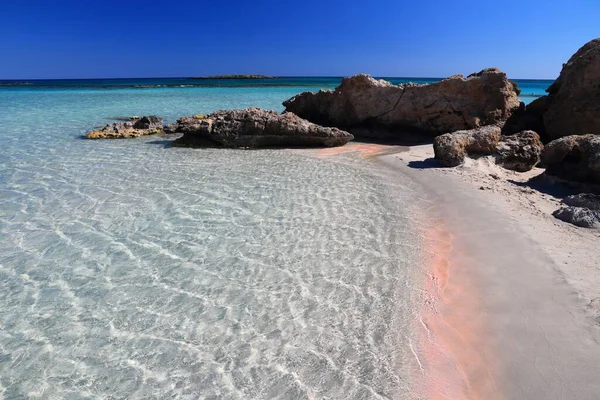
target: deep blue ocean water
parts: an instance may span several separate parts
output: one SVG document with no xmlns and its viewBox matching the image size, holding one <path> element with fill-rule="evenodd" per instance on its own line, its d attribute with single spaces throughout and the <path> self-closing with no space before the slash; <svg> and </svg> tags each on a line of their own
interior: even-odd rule
<svg viewBox="0 0 600 400">
<path fill-rule="evenodd" d="M 340 78 L 284 78 L 267 81 L 192 81 L 185 79 L 62 81 L 33 81 L 29 84 L 0 86 L 0 386 L 0 398 L 97 399 L 111 398 L 338 399 L 418 398 L 414 379 L 434 379 L 420 363 L 412 326 L 419 321 L 420 304 L 435 297 L 420 287 L 427 275 L 412 182 L 354 154 L 324 159 L 305 152 L 278 150 L 183 149 L 170 147 L 164 137 L 145 137 L 133 140 L 84 140 L 82 134 L 119 116 L 157 114 L 170 122 L 183 115 L 204 114 L 215 110 L 255 106 L 282 111 L 281 102 L 302 91 L 334 88 Z M 549 82 L 523 81 L 524 93 L 541 94 Z"/>
<path fill-rule="evenodd" d="M 105 79 L 48 80 L 8 81 L 0 81 L 0 89 L 32 90 L 47 89 L 94 89 L 98 90 L 125 89 L 178 88 L 235 88 L 250 87 L 259 88 L 296 87 L 304 90 L 333 89 L 341 82 L 342 77 L 279 77 L 272 79 L 257 79 L 247 80 L 213 79 L 169 78 Z M 547 88 L 552 84 L 553 80 L 514 79 L 522 91 L 522 99 L 526 103 L 537 97 L 544 95 Z M 438 82 L 441 78 L 378 77 L 378 79 L 384 79 L 396 84 L 411 82 L 421 84 Z"/>
</svg>

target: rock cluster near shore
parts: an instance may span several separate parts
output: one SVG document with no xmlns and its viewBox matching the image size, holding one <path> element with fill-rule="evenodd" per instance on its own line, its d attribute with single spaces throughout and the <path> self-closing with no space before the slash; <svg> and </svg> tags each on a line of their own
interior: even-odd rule
<svg viewBox="0 0 600 400">
<path fill-rule="evenodd" d="M 107 125 L 101 129 L 92 131 L 85 136 L 90 139 L 111 139 L 134 138 L 146 135 L 158 134 L 163 132 L 162 118 L 155 116 L 143 116 L 128 122 L 119 122 Z"/>
<path fill-rule="evenodd" d="M 410 83 L 398 85 L 363 74 L 347 77 L 334 91 L 304 92 L 286 100 L 284 113 L 253 108 L 242 110 L 221 110 L 205 116 L 182 117 L 174 124 L 163 127 L 161 118 L 150 116 L 112 124 L 88 134 L 87 138 L 129 138 L 160 133 L 178 133 L 183 135 L 172 142 L 174 146 L 201 147 L 214 146 L 235 148 L 341 146 L 352 140 L 354 136 L 403 140 L 408 133 L 414 138 L 433 139 L 435 158 L 442 167 L 454 167 L 463 163 L 467 157 L 488 156 L 489 160 L 506 169 L 522 172 L 529 171 L 539 164 L 546 167 L 545 174 L 573 184 L 594 185 L 600 190 L 600 39 L 595 39 L 583 46 L 564 64 L 559 78 L 547 90 L 548 94 L 525 106 L 519 99 L 519 87 L 497 68 L 489 68 L 468 76 L 455 75 L 436 83 L 423 85 Z M 553 215 L 580 226 L 599 227 L 600 206 L 589 206 L 574 205 L 577 199 L 565 199 L 565 206 Z M 238 76 L 224 76 L 219 78 L 243 79 Z M 243 76 L 247 79 L 265 78 L 261 76 Z"/>
<path fill-rule="evenodd" d="M 540 162 L 541 155 L 544 147 L 537 133 L 532 131 L 525 131 L 509 136 L 501 136 L 501 127 L 490 125 L 475 129 L 444 134 L 436 137 L 433 144 L 435 157 L 442 167 L 455 167 L 462 164 L 467 156 L 474 158 L 481 156 L 494 156 L 495 163 L 505 168 L 520 172 L 527 172 Z"/>
<path fill-rule="evenodd" d="M 511 116 L 520 106 L 519 90 L 516 84 L 506 78 L 506 74 L 495 68 L 490 68 L 469 76 L 465 79 L 462 75 L 456 75 L 435 83 L 423 85 L 409 84 L 394 85 L 384 80 L 377 80 L 368 75 L 361 74 L 346 78 L 342 82 L 334 91 L 305 92 L 295 96 L 283 103 L 285 110 L 315 123 L 347 130 L 357 136 L 394 138 L 409 130 L 435 135 L 454 131 L 474 129 L 481 126 L 501 123 Z"/>
<path fill-rule="evenodd" d="M 233 148 L 286 147 L 311 147 L 320 146 L 324 147 L 341 146 L 353 139 L 353 135 L 339 129 L 319 126 L 290 113 L 279 114 L 274 111 L 268 111 L 257 108 L 251 108 L 244 110 L 228 110 L 218 111 L 203 118 L 185 117 L 178 120 L 176 124 L 167 127 L 167 131 L 175 133 L 183 133 L 182 137 L 173 142 L 173 146 L 198 147 L 203 147 L 211 144 Z"/>
<path fill-rule="evenodd" d="M 442 166 L 447 167 L 454 167 L 463 163 L 467 155 L 491 155 L 494 151 L 501 138 L 501 128 L 491 125 L 475 129 L 458 131 L 441 135 L 436 137 L 433 142 L 435 157 Z"/>
</svg>

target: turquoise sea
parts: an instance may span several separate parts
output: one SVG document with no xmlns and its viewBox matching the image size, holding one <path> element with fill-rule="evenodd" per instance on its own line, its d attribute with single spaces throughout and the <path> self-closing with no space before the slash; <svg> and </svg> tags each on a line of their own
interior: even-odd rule
<svg viewBox="0 0 600 400">
<path fill-rule="evenodd" d="M 426 252 L 421 240 L 420 211 L 414 204 L 415 186 L 408 178 L 392 175 L 375 162 L 350 154 L 333 158 L 314 157 L 311 153 L 285 150 L 172 149 L 163 137 L 117 141 L 89 141 L 80 136 L 118 116 L 157 114 L 171 122 L 181 115 L 204 114 L 219 109 L 255 106 L 282 111 L 281 102 L 299 92 L 337 86 L 341 78 L 283 78 L 264 81 L 201 81 L 177 79 L 39 81 L 0 83 L 0 292 L 0 398 L 89 399 L 198 399 L 343 399 L 418 398 L 416 379 L 427 380 L 427 366 L 421 365 L 412 326 L 419 321 L 419 307 L 428 297 L 419 284 L 426 278 Z M 525 95 L 541 95 L 551 81 L 518 81 Z M 397 78 L 393 82 L 416 80 Z"/>
</svg>

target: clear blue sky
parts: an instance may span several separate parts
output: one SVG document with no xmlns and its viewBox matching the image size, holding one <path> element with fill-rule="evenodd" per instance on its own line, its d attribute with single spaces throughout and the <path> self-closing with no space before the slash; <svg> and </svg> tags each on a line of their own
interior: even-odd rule
<svg viewBox="0 0 600 400">
<path fill-rule="evenodd" d="M 242 0 L 181 1 L 49 0 L 0 0 L 0 79 L 127 77 L 166 77 L 237 73 L 260 73 L 274 75 L 314 75 L 337 76 L 365 72 L 380 76 L 439 77 L 460 73 L 466 74 L 491 66 L 497 66 L 514 78 L 556 78 L 563 62 L 583 44 L 600 35 L 600 0 L 481 0 L 477 1 L 385 0 L 301 0 L 258 1 Z"/>
</svg>

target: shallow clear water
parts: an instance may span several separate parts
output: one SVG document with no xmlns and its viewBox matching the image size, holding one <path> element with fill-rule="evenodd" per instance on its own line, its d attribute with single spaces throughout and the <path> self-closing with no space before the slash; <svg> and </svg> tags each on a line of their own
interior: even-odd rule
<svg viewBox="0 0 600 400">
<path fill-rule="evenodd" d="M 170 148 L 158 137 L 119 141 L 87 141 L 79 136 L 115 115 L 159 114 L 172 121 L 177 116 L 250 105 L 279 109 L 281 101 L 306 88 L 228 88 L 81 90 L 0 90 L 0 122 L 3 145 L 0 149 L 0 388 L 3 398 L 222 398 L 237 399 L 404 398 L 414 394 L 411 371 L 415 368 L 413 329 L 423 273 L 421 244 L 411 204 L 415 201 L 411 182 L 401 176 L 390 179 L 376 164 L 352 155 L 328 160 L 304 152 L 269 149 L 256 151 Z"/>
<path fill-rule="evenodd" d="M 122 141 L 87 141 L 81 135 L 117 116 L 158 114 L 170 122 L 183 115 L 204 114 L 219 109 L 255 106 L 282 111 L 281 102 L 301 91 L 335 87 L 340 78 L 287 79 L 277 85 L 242 82 L 203 84 L 197 87 L 180 88 L 187 80 L 70 81 L 62 84 L 4 85 L 0 88 L 0 121 L 2 140 L 0 158 L 0 398 L 283 398 L 401 398 L 418 396 L 413 376 L 422 377 L 414 334 L 425 271 L 412 182 L 354 154 L 321 159 L 310 152 L 275 150 L 256 151 L 170 148 L 164 138 L 156 137 Z M 542 95 L 548 81 L 519 82 L 524 94 Z M 395 83 L 412 79 L 394 78 Z"/>
</svg>

